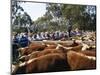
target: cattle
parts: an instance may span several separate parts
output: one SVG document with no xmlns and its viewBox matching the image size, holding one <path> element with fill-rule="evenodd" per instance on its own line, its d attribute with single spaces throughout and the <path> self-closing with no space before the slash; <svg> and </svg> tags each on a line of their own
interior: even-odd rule
<svg viewBox="0 0 100 75">
<path fill-rule="evenodd" d="M 71 41 L 73 42 L 68 41 L 70 42 L 68 43 L 59 42 L 59 44 L 64 46 L 67 47 L 74 47 L 79 45 L 79 42 L 78 44 L 76 40 Z"/>
<path fill-rule="evenodd" d="M 26 62 L 20 64 L 15 73 L 19 74 L 30 73 L 34 73 L 39 72 L 37 73 L 42 72 L 48 72 L 57 71 L 66 70 L 70 69 L 69 65 L 66 63 L 66 59 L 64 55 L 62 54 L 57 53 L 54 53 L 45 55 L 32 59 L 31 59 Z"/>
<path fill-rule="evenodd" d="M 86 53 L 82 53 L 73 51 L 69 51 L 68 53 L 67 51 L 67 60 L 71 68 L 71 70 L 82 70 L 91 69 L 95 69 L 96 67 L 96 57 L 94 56 L 88 56 L 89 52 L 88 54 Z"/>
<path fill-rule="evenodd" d="M 20 56 L 27 55 L 28 53 L 28 51 L 29 47 L 25 47 L 23 48 L 19 48 L 18 50 L 20 54 Z"/>
<path fill-rule="evenodd" d="M 31 53 L 35 51 L 40 51 L 45 50 L 43 49 L 47 46 L 45 45 L 31 44 L 33 45 L 29 45 L 29 46 L 24 48 L 20 48 L 19 51 L 21 55 L 21 56 L 30 54 Z"/>
<path fill-rule="evenodd" d="M 46 49 L 54 49 L 58 46 L 56 45 L 46 45 L 48 46 L 44 48 Z"/>
<path fill-rule="evenodd" d="M 28 59 L 36 58 L 40 52 L 41 51 L 37 51 L 33 52 L 31 54 L 22 56 L 19 58 L 19 61 L 24 62 L 30 60 Z"/>
<path fill-rule="evenodd" d="M 49 46 L 44 49 L 44 50 L 40 52 L 41 51 L 33 51 L 31 54 L 30 51 L 29 52 L 30 48 L 29 47 L 23 48 L 21 48 L 21 55 L 22 55 L 19 59 L 19 61 L 23 61 L 21 62 L 26 61 L 29 59 L 43 55 L 50 53 L 58 52 L 62 52 L 60 51 L 54 48 L 56 48 L 56 45 L 49 45 Z M 28 55 L 25 54 L 26 52 L 27 54 Z M 29 50 L 27 50 L 28 48 Z"/>
<path fill-rule="evenodd" d="M 79 43 L 77 43 L 75 39 L 73 39 L 73 43 L 69 46 L 72 47 L 74 47 L 79 45 Z"/>
<path fill-rule="evenodd" d="M 30 53 L 32 54 L 26 55 L 25 55 L 19 58 L 19 61 L 27 61 L 27 60 L 35 58 L 41 56 L 48 54 L 57 53 L 61 54 L 62 52 L 63 54 L 62 50 L 52 49 L 45 49 L 42 51 L 37 51 Z"/>
<path fill-rule="evenodd" d="M 48 54 L 57 53 L 62 54 L 63 52 L 61 50 L 57 49 L 46 49 L 42 51 L 37 55 L 40 56 Z"/>
<path fill-rule="evenodd" d="M 36 51 L 34 52 L 29 55 L 28 56 L 28 60 L 35 58 L 37 58 L 41 51 Z"/>
<path fill-rule="evenodd" d="M 29 45 L 29 48 L 33 51 L 41 51 L 47 46 L 45 44 L 41 45 L 36 44 L 36 46 L 34 43 L 33 45 Z"/>
<path fill-rule="evenodd" d="M 90 47 L 86 49 L 88 50 L 93 51 L 96 51 L 96 46 L 95 45 L 93 46 L 88 46 Z"/>
<path fill-rule="evenodd" d="M 89 51 L 91 50 L 84 50 L 86 51 L 81 51 L 79 52 L 88 56 L 92 56 L 96 57 L 96 51 L 95 50 Z"/>
<path fill-rule="evenodd" d="M 73 43 L 69 45 L 64 43 L 61 43 L 57 45 L 56 49 L 62 49 L 66 51 L 72 50 L 73 51 L 83 51 L 88 50 L 93 51 L 91 50 L 95 51 L 96 49 L 96 47 L 94 46 L 90 46 L 82 42 L 81 43 L 73 42 Z"/>
<path fill-rule="evenodd" d="M 58 49 L 63 50 L 66 54 L 66 52 L 71 50 L 74 51 L 81 51 L 81 50 L 83 46 L 81 44 L 77 46 L 73 47 L 66 47 L 62 45 L 58 44 L 59 45 L 55 48 Z"/>
<path fill-rule="evenodd" d="M 82 46 L 82 51 L 86 50 L 90 47 L 86 44 L 82 43 L 83 47 Z"/>
<path fill-rule="evenodd" d="M 95 47 L 86 46 L 86 43 L 84 46 L 84 43 L 78 43 L 74 40 L 72 44 L 69 44 L 61 42 L 52 43 L 54 42 L 52 42 L 48 43 L 50 42 L 38 43 L 31 43 L 28 47 L 22 48 L 19 49 L 19 50 L 21 54 L 21 58 L 20 56 L 19 61 L 21 61 L 17 66 L 16 64 L 12 73 L 22 74 L 33 73 L 50 72 L 62 71 L 75 70 L 95 69 L 96 67 L 96 51 L 91 49 L 95 49 Z M 84 48 L 84 50 L 81 49 Z"/>
</svg>

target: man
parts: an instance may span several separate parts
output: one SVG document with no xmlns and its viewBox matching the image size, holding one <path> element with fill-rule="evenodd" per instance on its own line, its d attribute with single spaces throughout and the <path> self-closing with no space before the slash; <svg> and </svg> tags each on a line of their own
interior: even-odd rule
<svg viewBox="0 0 100 75">
<path fill-rule="evenodd" d="M 17 59 L 19 55 L 18 49 L 19 47 L 19 43 L 18 45 L 19 40 L 17 36 L 17 34 L 15 34 L 12 40 L 12 56 L 13 54 L 12 60 L 13 62 L 17 62 Z"/>
<path fill-rule="evenodd" d="M 72 28 L 71 19 L 69 19 L 68 22 L 68 34 L 70 38 L 71 36 L 71 32 Z"/>
<path fill-rule="evenodd" d="M 29 42 L 28 37 L 27 37 L 24 35 L 23 34 L 19 41 L 19 43 L 21 47 L 25 47 L 28 46 Z"/>
</svg>

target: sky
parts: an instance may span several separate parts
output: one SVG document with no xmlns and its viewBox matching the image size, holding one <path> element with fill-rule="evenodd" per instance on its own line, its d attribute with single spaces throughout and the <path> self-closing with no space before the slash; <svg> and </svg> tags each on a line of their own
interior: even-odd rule
<svg viewBox="0 0 100 75">
<path fill-rule="evenodd" d="M 44 3 L 33 3 L 28 2 L 24 3 L 21 3 L 20 6 L 23 7 L 24 11 L 28 13 L 33 21 L 37 20 L 39 16 L 40 17 L 43 16 L 45 14 L 46 10 L 46 4 Z"/>
</svg>

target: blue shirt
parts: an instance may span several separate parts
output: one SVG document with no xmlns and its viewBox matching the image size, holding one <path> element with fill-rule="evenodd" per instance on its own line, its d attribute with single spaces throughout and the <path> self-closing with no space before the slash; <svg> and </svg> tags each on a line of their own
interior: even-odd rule
<svg viewBox="0 0 100 75">
<path fill-rule="evenodd" d="M 24 37 L 20 38 L 20 39 L 19 43 L 21 47 L 25 47 L 28 46 L 29 41 L 27 37 Z"/>
</svg>

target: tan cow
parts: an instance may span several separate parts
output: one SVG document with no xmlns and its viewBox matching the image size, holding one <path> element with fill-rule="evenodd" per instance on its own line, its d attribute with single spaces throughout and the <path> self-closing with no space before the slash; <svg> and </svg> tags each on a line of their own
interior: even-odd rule
<svg viewBox="0 0 100 75">
<path fill-rule="evenodd" d="M 63 50 L 55 49 L 45 49 L 39 53 L 38 56 L 42 56 L 47 54 L 58 53 L 63 54 L 61 53 L 65 54 L 61 51 Z"/>
<path fill-rule="evenodd" d="M 39 72 L 37 73 L 42 72 L 46 72 L 55 71 L 60 70 L 58 71 L 65 70 L 66 70 L 70 67 L 68 66 L 67 66 L 66 62 L 66 58 L 63 54 L 57 53 L 54 53 L 45 55 L 32 59 L 30 59 L 30 60 L 19 65 L 19 67 L 16 71 L 15 73 L 19 74 L 22 73 L 30 73 Z"/>
<path fill-rule="evenodd" d="M 41 56 L 48 54 L 57 53 L 63 53 L 62 50 L 54 49 L 45 49 L 42 51 L 35 51 L 28 55 L 25 55 L 19 58 L 19 61 L 23 61 L 21 62 L 28 61 L 30 59 L 31 59 Z"/>
<path fill-rule="evenodd" d="M 29 46 L 24 48 L 20 48 L 19 51 L 21 55 L 21 56 L 30 54 L 35 51 L 40 51 L 45 50 L 43 49 L 47 46 L 45 45 L 39 45 L 35 44 L 33 45 L 34 44 L 30 45 Z"/>
<path fill-rule="evenodd" d="M 51 45 L 47 44 L 47 48 L 46 46 L 45 49 L 56 49 L 57 45 Z"/>
<path fill-rule="evenodd" d="M 30 59 L 38 57 L 38 55 L 40 52 L 41 51 L 36 51 L 34 52 L 33 52 L 30 54 L 22 56 L 19 58 L 19 61 L 24 62 L 29 60 Z"/>
<path fill-rule="evenodd" d="M 89 56 L 88 57 L 89 53 L 88 54 L 84 52 L 85 53 L 81 52 L 83 53 L 73 51 L 69 51 L 68 53 L 67 51 L 67 59 L 69 64 L 71 68 L 71 70 L 80 70 L 84 69 L 82 70 L 89 69 L 95 69 L 96 67 L 96 57 L 94 55 L 92 56 L 93 55 Z M 91 53 L 90 52 L 90 54 L 91 54 Z"/>
<path fill-rule="evenodd" d="M 55 48 L 58 49 L 63 50 L 66 54 L 66 52 L 71 50 L 74 51 L 81 51 L 81 50 L 83 46 L 81 44 L 77 46 L 71 47 L 66 47 L 62 45 L 58 44 L 59 45 Z"/>
</svg>

